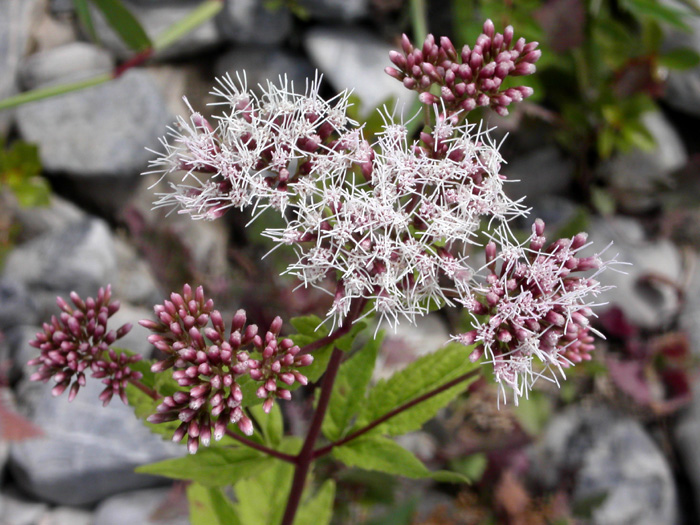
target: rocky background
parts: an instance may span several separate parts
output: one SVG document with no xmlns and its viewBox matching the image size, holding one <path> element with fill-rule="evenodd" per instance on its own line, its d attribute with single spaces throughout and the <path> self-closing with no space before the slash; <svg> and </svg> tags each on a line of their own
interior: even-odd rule
<svg viewBox="0 0 700 525">
<path fill-rule="evenodd" d="M 184 453 L 180 446 L 162 442 L 135 419 L 131 409 L 114 400 L 107 409 L 97 400 L 98 384 L 89 385 L 72 404 L 50 396 L 50 385 L 29 383 L 26 362 L 37 353 L 27 343 L 56 309 L 55 297 L 74 290 L 86 297 L 109 282 L 123 305 L 114 326 L 149 317 L 151 306 L 186 282 L 203 285 L 223 309 L 243 308 L 263 323 L 281 311 L 290 316 L 324 310 L 326 298 L 304 290 L 292 293 L 295 283 L 278 276 L 285 257 L 259 259 L 268 249 L 242 214 L 231 213 L 218 222 L 199 222 L 151 208 L 155 179 L 140 175 L 176 114 L 186 113 L 182 95 L 203 112 L 216 76 L 246 70 L 249 87 L 284 74 L 302 88 L 315 69 L 324 74 L 327 93 L 352 87 L 359 100 L 359 116 L 367 117 L 388 98 L 400 96 L 407 107 L 413 102 L 399 83 L 382 73 L 400 32 L 408 29 L 406 6 L 401 0 L 298 0 L 289 8 L 260 0 L 228 0 L 222 12 L 142 67 L 131 69 L 113 82 L 0 112 L 0 137 L 37 144 L 43 173 L 53 190 L 48 207 L 21 207 L 9 192 L 0 192 L 0 235 L 8 247 L 0 276 L 0 525 L 188 523 L 184 487 L 132 472 L 135 466 Z M 576 160 L 565 155 L 542 120 L 520 112 L 505 120 L 486 114 L 488 121 L 512 132 L 503 151 L 514 196 L 526 195 L 534 215 L 563 228 L 583 218 L 594 242 L 634 264 L 623 273 L 607 272 L 603 278 L 618 287 L 602 299 L 600 327 L 608 336 L 592 365 L 575 370 L 561 391 L 544 385 L 525 406 L 496 408 L 496 392 L 486 383 L 422 431 L 401 441 L 429 463 L 477 470 L 480 481 L 470 488 L 401 483 L 387 491 L 387 480 L 346 475 L 338 523 L 361 523 L 366 516 L 397 516 L 408 508 L 416 523 L 524 523 L 671 524 L 700 523 L 700 398 L 695 363 L 700 355 L 700 224 L 697 120 L 700 116 L 700 68 L 668 76 L 659 110 L 643 117 L 657 144 L 652 151 L 634 150 L 597 165 L 616 201 L 605 217 L 590 211 L 576 187 Z M 131 54 L 106 24 L 95 16 L 100 45 L 91 43 L 79 29 L 71 0 L 0 0 L 0 100 L 15 93 L 106 74 Z M 386 338 L 379 377 L 444 343 L 454 319 L 433 316 Z M 123 0 L 151 35 L 156 35 L 197 5 L 197 0 Z M 145 330 L 137 326 L 120 345 L 150 356 Z M 450 13 L 432 6 L 430 31 L 451 34 Z M 700 52 L 700 21 L 693 19 L 694 33 L 667 33 L 667 40 L 680 39 Z"/>
</svg>

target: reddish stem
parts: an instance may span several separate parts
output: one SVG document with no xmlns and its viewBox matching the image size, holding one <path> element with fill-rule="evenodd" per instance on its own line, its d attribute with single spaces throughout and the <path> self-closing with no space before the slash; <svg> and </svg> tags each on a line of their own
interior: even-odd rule
<svg viewBox="0 0 700 525">
<path fill-rule="evenodd" d="M 330 400 L 334 382 L 343 357 L 343 352 L 336 347 L 333 351 L 323 379 L 319 401 L 312 422 L 300 453 L 295 459 L 296 466 L 292 485 L 282 521 L 282 525 L 292 525 L 300 502 L 308 472 L 314 457 L 314 452 L 313 448 L 320 433 L 323 420 Z"/>
</svg>

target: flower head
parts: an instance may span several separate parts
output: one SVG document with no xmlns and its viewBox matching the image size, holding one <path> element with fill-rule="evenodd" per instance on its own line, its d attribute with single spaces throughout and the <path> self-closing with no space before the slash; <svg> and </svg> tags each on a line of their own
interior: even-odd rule
<svg viewBox="0 0 700 525">
<path fill-rule="evenodd" d="M 157 320 L 144 320 L 139 323 L 154 332 L 149 339 L 166 357 L 152 366 L 152 371 L 159 372 L 173 368 L 173 378 L 182 389 L 163 399 L 155 414 L 146 419 L 153 424 L 177 420 L 181 422 L 172 439 L 177 442 L 188 435 L 188 450 L 194 454 L 200 445 L 208 446 L 212 437 L 220 441 L 230 424 L 236 424 L 242 432 L 248 435 L 253 434 L 253 424 L 243 410 L 243 381 L 252 379 L 261 383 L 256 395 L 264 400 L 264 408 L 269 413 L 275 398 L 290 399 L 292 395 L 288 389 L 279 386 L 278 382 L 288 386 L 298 382 L 305 385 L 308 379 L 296 369 L 308 365 L 314 360 L 310 355 L 298 355 L 300 350 L 291 340 L 278 338 L 283 321 L 277 316 L 266 333 L 259 333 L 257 325 L 246 323 L 246 313 L 240 309 L 233 317 L 228 335 L 221 313 L 214 309 L 213 301 L 205 298 L 202 286 L 194 290 L 185 284 L 182 294 L 173 293 L 170 300 L 154 308 Z"/>
<path fill-rule="evenodd" d="M 440 101 L 451 111 L 469 112 L 479 106 L 488 106 L 501 115 L 508 115 L 507 107 L 513 102 L 518 102 L 534 93 L 531 88 L 523 86 L 503 88 L 503 82 L 509 76 L 529 75 L 536 71 L 535 64 L 541 56 L 537 42 L 526 42 L 523 37 L 513 42 L 514 32 L 512 26 L 507 26 L 502 34 L 496 33 L 492 20 L 484 22 L 483 31 L 472 48 L 465 45 L 459 53 L 447 37 L 442 37 L 438 43 L 431 34 L 426 37 L 422 47 L 414 47 L 405 34 L 402 41 L 403 53 L 392 51 L 389 57 L 396 67 L 386 67 L 386 73 L 402 82 L 406 88 L 420 93 L 419 98 L 422 103 L 432 105 Z M 435 85 L 440 86 L 440 95 L 433 94 L 430 88 Z"/>
<path fill-rule="evenodd" d="M 471 299 L 462 302 L 474 317 L 473 330 L 453 338 L 466 345 L 476 345 L 470 357 L 474 362 L 484 356 L 493 364 L 497 383 L 512 388 L 516 404 L 520 396 L 526 396 L 534 381 L 549 370 L 563 374 L 563 369 L 581 361 L 590 360 L 593 340 L 589 319 L 593 315 L 591 298 L 605 290 L 591 275 L 589 269 L 598 272 L 616 261 L 602 262 L 599 256 L 581 257 L 577 253 L 587 246 L 585 234 L 579 234 L 570 239 L 563 239 L 547 244 L 544 234 L 544 222 L 538 219 L 532 227 L 532 234 L 524 245 L 511 244 L 505 235 L 499 240 L 502 246 L 499 254 L 496 242 L 492 241 L 486 247 L 488 275 L 483 283 L 474 282 Z M 552 380 L 556 381 L 556 375 L 552 373 Z"/>
<path fill-rule="evenodd" d="M 86 384 L 86 371 L 90 371 L 93 378 L 101 378 L 106 387 L 99 396 L 106 406 L 115 393 L 127 404 L 125 390 L 127 382 L 131 379 L 141 379 L 141 373 L 130 369 L 129 364 L 141 360 L 139 355 L 130 356 L 124 353 L 119 354 L 109 347 L 130 331 L 132 325 L 127 323 L 115 331 L 107 329 L 108 319 L 118 311 L 120 306 L 119 301 L 111 301 L 111 286 L 99 290 L 96 298 L 88 297 L 84 302 L 75 291 L 70 294 L 73 307 L 61 297 L 57 297 L 57 304 L 62 311 L 59 317 L 53 316 L 50 323 L 44 323 L 42 332 L 37 333 L 35 338 L 29 344 L 41 350 L 40 356 L 27 362 L 31 366 L 39 366 L 38 370 L 30 376 L 30 380 L 47 382 L 51 378 L 56 384 L 52 390 L 53 396 L 58 396 L 69 388 L 69 401 L 73 400 L 81 387 Z"/>
</svg>

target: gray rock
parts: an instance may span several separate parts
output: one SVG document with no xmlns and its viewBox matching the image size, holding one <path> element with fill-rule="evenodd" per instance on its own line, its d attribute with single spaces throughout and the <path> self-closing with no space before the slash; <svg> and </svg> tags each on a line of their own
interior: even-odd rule
<svg viewBox="0 0 700 525">
<path fill-rule="evenodd" d="M 40 522 L 43 525 L 92 525 L 93 521 L 93 514 L 89 511 L 83 509 L 61 506 L 62 507 L 57 507 L 45 513 Z"/>
<path fill-rule="evenodd" d="M 109 320 L 109 326 L 113 329 L 120 327 L 124 324 L 129 323 L 133 325 L 131 331 L 125 336 L 117 341 L 114 346 L 127 349 L 137 353 L 149 359 L 154 348 L 147 340 L 148 336 L 153 333 L 138 324 L 140 320 L 154 317 L 152 309 L 140 308 L 122 303 L 119 311 L 114 314 Z"/>
<path fill-rule="evenodd" d="M 60 231 L 48 233 L 15 248 L 8 257 L 2 274 L 5 279 L 22 284 L 28 289 L 38 306 L 40 319 L 48 318 L 55 310 L 55 295 L 65 295 L 74 290 L 84 297 L 95 295 L 99 287 L 109 284 L 115 273 L 117 260 L 111 233 L 106 223 L 98 219 L 86 219 L 80 222 L 72 224 Z"/>
<path fill-rule="evenodd" d="M 71 43 L 76 41 L 78 37 L 76 30 L 76 26 L 70 17 L 54 17 L 47 8 L 41 14 L 38 21 L 32 27 L 32 31 L 31 38 L 35 52 L 44 51 Z"/>
<path fill-rule="evenodd" d="M 24 60 L 20 69 L 20 77 L 23 87 L 28 90 L 56 84 L 72 82 L 97 76 L 112 71 L 114 67 L 114 61 L 110 54 L 97 46 L 82 42 L 73 42 L 31 55 Z"/>
<path fill-rule="evenodd" d="M 70 226 L 86 219 L 86 213 L 72 203 L 55 194 L 51 194 L 49 206 L 43 207 L 25 207 L 17 206 L 12 209 L 12 214 L 20 227 L 18 242 L 22 243 L 48 233 L 55 233 L 65 229 Z"/>
<path fill-rule="evenodd" d="M 117 260 L 117 266 L 118 270 L 116 279 L 113 283 L 113 287 L 119 299 L 135 305 L 144 306 L 150 309 L 154 304 L 161 301 L 164 295 L 160 290 L 152 271 L 146 261 L 141 258 L 133 247 L 127 242 L 118 237 L 114 237 Z"/>
<path fill-rule="evenodd" d="M 299 0 L 300 7 L 306 11 L 310 17 L 335 22 L 339 20 L 346 22 L 353 21 L 366 17 L 369 13 L 369 0 Z"/>
<path fill-rule="evenodd" d="M 27 288 L 22 282 L 4 277 L 0 277 L 0 330 L 6 330 L 16 325 L 23 324 L 32 324 L 38 322 L 38 307 Z"/>
<path fill-rule="evenodd" d="M 671 174 L 686 165 L 688 156 L 681 138 L 671 124 L 661 112 L 648 112 L 643 115 L 642 121 L 656 141 L 656 146 L 653 151 L 644 151 L 637 149 L 625 154 L 620 154 L 601 167 L 601 174 L 607 178 L 616 191 L 616 195 L 625 209 L 637 212 L 648 210 L 658 203 L 659 190 L 671 186 Z"/>
<path fill-rule="evenodd" d="M 133 410 L 115 399 L 105 408 L 97 398 L 104 386 L 100 381 L 88 379 L 87 384 L 72 403 L 68 403 L 66 394 L 55 399 L 51 394 L 52 384 L 21 382 L 18 389 L 18 404 L 29 419 L 43 430 L 45 437 L 11 445 L 9 467 L 18 485 L 28 493 L 46 501 L 70 505 L 80 505 L 93 503 L 119 492 L 154 486 L 164 481 L 159 478 L 134 473 L 134 467 L 179 455 L 184 452 L 184 448 L 164 441 L 160 437 L 150 433 L 134 415 Z"/>
<path fill-rule="evenodd" d="M 678 282 L 682 274 L 681 258 L 677 248 L 667 239 L 650 240 L 646 238 L 642 226 L 632 218 L 613 218 L 593 220 L 588 228 L 589 240 L 593 242 L 595 250 L 600 251 L 613 242 L 602 258 L 607 260 L 617 254 L 616 260 L 632 264 L 615 268 L 604 272 L 596 277 L 603 285 L 615 287 L 596 297 L 596 302 L 619 306 L 631 322 L 642 328 L 659 329 L 665 326 L 679 311 L 680 305 L 676 288 L 658 280 L 650 281 L 646 278 L 650 275 L 667 279 L 671 282 Z"/>
<path fill-rule="evenodd" d="M 39 12 L 40 0 L 5 0 L 0 3 L 0 100 L 9 97 L 17 92 L 17 74 L 20 62 L 28 48 L 31 27 Z M 0 111 L 0 136 L 5 136 L 12 122 L 15 111 Z"/>
<path fill-rule="evenodd" d="M 11 367 L 9 371 L 8 378 L 13 382 L 19 380 L 24 376 L 28 376 L 36 370 L 36 368 L 27 366 L 27 362 L 39 355 L 39 350 L 30 345 L 29 342 L 35 339 L 37 333 L 42 331 L 41 326 L 27 325 L 19 325 L 10 329 L 5 333 L 9 352 L 8 358 L 11 359 Z"/>
<path fill-rule="evenodd" d="M 304 40 L 305 47 L 314 64 L 322 71 L 337 90 L 352 89 L 361 101 L 360 109 L 364 118 L 376 108 L 387 102 L 390 110 L 396 104 L 405 114 L 409 113 L 416 99 L 416 93 L 406 90 L 401 83 L 384 73 L 384 67 L 391 65 L 388 55 L 393 46 L 376 38 L 376 36 L 361 28 L 319 28 L 312 29 L 306 33 Z"/>
<path fill-rule="evenodd" d="M 75 177 L 127 177 L 136 175 L 145 169 L 152 154 L 146 151 L 146 147 L 157 148 L 157 139 L 172 120 L 162 96 L 146 70 L 130 70 L 121 77 L 105 84 L 24 105 L 18 108 L 18 124 L 23 139 L 39 144 L 42 163 L 45 169 L 51 172 L 66 172 Z"/>
<path fill-rule="evenodd" d="M 236 73 L 245 72 L 248 85 L 253 91 L 260 85 L 265 86 L 268 80 L 276 84 L 279 77 L 285 77 L 293 83 L 296 92 L 303 92 L 306 86 L 306 80 L 314 77 L 314 68 L 306 59 L 292 54 L 284 50 L 269 47 L 253 46 L 245 46 L 235 48 L 220 57 L 216 64 L 215 69 L 217 76 L 222 76 L 228 73 L 232 78 L 236 78 Z"/>
<path fill-rule="evenodd" d="M 567 411 L 552 420 L 542 440 L 532 451 L 531 480 L 551 490 L 564 484 L 573 485 L 573 506 L 589 503 L 593 506 L 591 519 L 580 522 L 598 525 L 643 525 L 674 524 L 677 520 L 677 495 L 671 470 L 664 456 L 638 422 L 601 409 L 587 410 L 579 407 Z"/>
<path fill-rule="evenodd" d="M 203 0 L 188 0 L 172 2 L 135 2 L 131 0 L 123 0 L 124 5 L 138 20 L 152 41 L 156 39 L 167 29 L 175 23 L 185 19 Z M 208 20 L 191 31 L 165 49 L 158 51 L 157 58 L 168 59 L 187 57 L 212 48 L 221 42 L 220 38 L 213 20 Z M 95 29 L 100 39 L 101 43 L 119 58 L 124 59 L 133 56 L 134 51 L 129 49 L 107 23 L 99 10 L 92 8 Z"/>
<path fill-rule="evenodd" d="M 167 504 L 172 489 L 166 488 L 157 488 L 120 494 L 109 498 L 100 503 L 95 512 L 93 525 L 117 525 L 149 523 L 153 514 L 160 509 L 162 514 L 163 507 Z M 157 523 L 164 525 L 189 525 L 188 515 L 179 515 L 177 507 L 172 514 L 176 515 L 164 517 L 159 516 Z M 172 504 L 168 505 L 172 509 Z M 186 508 L 178 510 L 186 510 Z"/>
<path fill-rule="evenodd" d="M 48 510 L 48 506 L 44 503 L 29 500 L 23 497 L 13 493 L 4 493 L 0 495 L 0 523 L 4 525 L 37 525 Z"/>
<path fill-rule="evenodd" d="M 502 172 L 511 181 L 503 186 L 508 196 L 515 200 L 526 197 L 525 204 L 529 206 L 536 200 L 546 195 L 562 195 L 568 191 L 572 182 L 575 167 L 572 159 L 565 157 L 555 146 L 547 146 L 516 158 L 503 167 Z"/>
<path fill-rule="evenodd" d="M 273 45 L 282 43 L 291 34 L 292 22 L 292 15 L 286 7 L 269 8 L 263 0 L 225 0 L 224 10 L 216 16 L 216 25 L 222 37 L 226 40 L 240 44 Z"/>
</svg>

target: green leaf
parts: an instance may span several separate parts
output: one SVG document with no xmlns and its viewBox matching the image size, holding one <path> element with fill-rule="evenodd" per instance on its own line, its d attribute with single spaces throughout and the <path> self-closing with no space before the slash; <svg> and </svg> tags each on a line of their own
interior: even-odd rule
<svg viewBox="0 0 700 525">
<path fill-rule="evenodd" d="M 228 485 L 256 474 L 270 467 L 275 460 L 259 452 L 248 448 L 233 448 L 212 447 L 208 448 L 201 448 L 196 454 L 145 465 L 137 468 L 136 472 L 163 476 L 174 479 L 191 480 L 208 487 L 219 487 Z"/>
<path fill-rule="evenodd" d="M 658 64 L 669 69 L 682 70 L 690 69 L 700 64 L 700 54 L 689 48 L 677 48 L 658 57 Z"/>
<path fill-rule="evenodd" d="M 383 416 L 394 409 L 423 395 L 472 370 L 477 369 L 479 365 L 470 362 L 468 358 L 470 349 L 458 343 L 451 343 L 433 353 L 423 356 L 387 380 L 379 381 L 372 390 L 353 428 L 356 430 Z M 462 391 L 474 378 L 464 381 L 391 418 L 371 431 L 391 435 L 398 435 L 417 430 Z"/>
<path fill-rule="evenodd" d="M 333 389 L 327 413 L 322 426 L 322 431 L 325 437 L 331 441 L 335 441 L 343 437 L 345 431 L 365 400 L 365 393 L 374 369 L 378 350 L 381 345 L 382 336 L 368 342 L 362 349 L 341 365 Z"/>
<path fill-rule="evenodd" d="M 268 415 L 264 411 L 262 405 L 258 405 L 249 407 L 249 412 L 258 424 L 264 437 L 264 444 L 271 447 L 275 447 L 280 444 L 283 434 L 284 425 L 280 408 L 277 402 Z"/>
<path fill-rule="evenodd" d="M 310 524 L 319 525 L 326 525 L 330 524 L 333 513 L 333 506 L 335 495 L 335 482 L 329 479 L 324 483 L 314 495 L 309 497 L 301 503 L 300 507 L 294 520 L 294 525 L 306 525 Z"/>
<path fill-rule="evenodd" d="M 362 330 L 366 328 L 367 324 L 363 320 L 362 322 L 354 323 L 347 334 L 339 338 L 332 343 L 316 350 L 312 353 L 314 360 L 312 364 L 302 369 L 302 373 L 308 378 L 309 382 L 316 382 L 326 370 L 334 345 L 344 351 L 349 351 L 358 333 Z M 322 319 L 314 315 L 307 316 L 294 318 L 290 321 L 298 333 L 290 336 L 293 342 L 300 347 L 310 344 L 330 334 Z M 296 387 L 293 384 L 292 389 Z M 298 383 L 294 383 L 298 387 Z"/>
<path fill-rule="evenodd" d="M 153 45 L 154 49 L 158 50 L 165 49 L 199 26 L 219 13 L 225 4 L 219 0 L 209 0 L 203 2 L 191 11 L 188 15 L 167 28 L 164 32 L 158 35 Z"/>
<path fill-rule="evenodd" d="M 124 6 L 120 0 L 91 0 L 96 7 L 101 11 L 107 22 L 129 48 L 135 51 L 144 51 L 152 47 L 152 42 L 139 22 L 129 10 Z"/>
<path fill-rule="evenodd" d="M 541 392 L 531 391 L 529 397 L 529 399 L 520 403 L 512 408 L 517 419 L 523 429 L 532 436 L 537 436 L 541 434 L 551 414 L 551 403 L 547 396 Z"/>
<path fill-rule="evenodd" d="M 392 440 L 384 437 L 374 435 L 372 436 L 363 436 L 348 443 L 334 448 L 332 453 L 334 457 L 348 466 L 361 468 L 367 470 L 373 470 L 415 479 L 426 478 L 432 478 L 442 482 L 468 482 L 467 478 L 457 473 L 443 471 L 433 472 L 429 471 L 422 462 L 409 451 L 405 449 Z"/>
<path fill-rule="evenodd" d="M 51 189 L 47 181 L 43 178 L 38 176 L 25 179 L 15 185 L 10 177 L 9 186 L 15 196 L 20 206 L 27 208 L 32 207 L 48 206 L 50 202 Z"/>
<path fill-rule="evenodd" d="M 79 21 L 93 42 L 100 42 L 96 33 L 88 5 L 88 0 L 73 0 L 76 14 Z"/>
<path fill-rule="evenodd" d="M 469 479 L 472 483 L 477 482 L 482 478 L 488 464 L 488 459 L 484 453 L 475 453 L 451 462 L 450 467 L 464 476 Z"/>
<path fill-rule="evenodd" d="M 393 506 L 384 514 L 378 518 L 372 519 L 364 523 L 364 525 L 410 525 L 415 522 L 413 520 L 418 504 L 418 500 L 414 498 L 406 502 L 402 502 Z"/>
<path fill-rule="evenodd" d="M 244 525 L 279 525 L 285 508 L 284 503 L 288 496 L 292 480 L 293 468 L 291 464 L 273 459 L 271 467 L 253 477 L 239 481 L 234 486 L 237 502 L 233 505 L 241 521 Z"/>
<path fill-rule="evenodd" d="M 635 15 L 642 17 L 649 17 L 658 21 L 667 23 L 677 28 L 684 30 L 688 30 L 688 25 L 684 22 L 689 13 L 661 3 L 657 0 L 622 0 L 621 5 Z"/>
<path fill-rule="evenodd" d="M 190 523 L 193 525 L 242 525 L 234 509 L 233 504 L 225 495 L 220 488 L 209 488 L 197 483 L 192 483 L 187 486 L 187 494 L 190 512 Z"/>
</svg>

